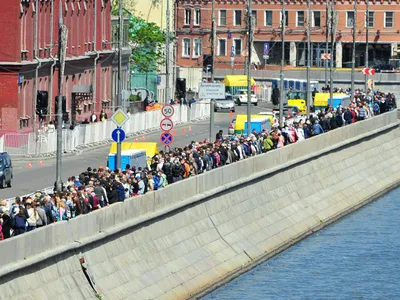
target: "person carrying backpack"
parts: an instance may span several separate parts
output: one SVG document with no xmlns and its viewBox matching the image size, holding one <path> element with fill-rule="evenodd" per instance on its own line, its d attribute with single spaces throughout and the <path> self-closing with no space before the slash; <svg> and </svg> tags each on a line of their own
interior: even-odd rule
<svg viewBox="0 0 400 300">
<path fill-rule="evenodd" d="M 15 216 L 14 221 L 14 233 L 15 235 L 19 235 L 25 233 L 27 228 L 27 219 L 25 215 L 25 209 L 21 207 L 20 208 L 18 214 Z"/>
<path fill-rule="evenodd" d="M 373 106 L 373 111 L 374 115 L 379 115 L 380 113 L 380 107 L 378 103 L 379 102 L 375 102 Z"/>
<path fill-rule="evenodd" d="M 358 110 L 358 120 L 360 121 L 365 119 L 366 117 L 366 111 L 364 107 L 363 106 L 359 106 L 361 107 Z"/>
</svg>

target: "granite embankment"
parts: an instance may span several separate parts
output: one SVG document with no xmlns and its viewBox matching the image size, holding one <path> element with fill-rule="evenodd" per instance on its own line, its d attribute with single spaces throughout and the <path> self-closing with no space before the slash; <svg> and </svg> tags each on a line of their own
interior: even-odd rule
<svg viewBox="0 0 400 300">
<path fill-rule="evenodd" d="M 396 112 L 392 112 L 262 155 L 175 184 L 157 192 L 138 197 L 79 218 L 45 227 L 24 235 L 0 243 L 0 299 L 182 299 L 190 298 L 243 271 L 260 261 L 275 254 L 333 221 L 397 186 L 400 180 L 400 134 Z"/>
</svg>

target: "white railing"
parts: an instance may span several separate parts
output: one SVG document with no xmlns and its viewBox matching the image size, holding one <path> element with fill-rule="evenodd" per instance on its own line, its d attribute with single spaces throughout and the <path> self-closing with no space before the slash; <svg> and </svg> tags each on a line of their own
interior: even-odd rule
<svg viewBox="0 0 400 300">
<path fill-rule="evenodd" d="M 51 132 L 43 132 L 39 131 L 35 140 L 33 133 L 25 134 L 12 133 L 3 135 L 0 139 L 0 152 L 2 144 L 5 152 L 6 151 L 12 155 L 17 156 L 48 155 L 52 154 L 56 151 L 57 143 L 57 134 L 55 131 Z M 95 145 L 109 143 L 111 139 L 111 133 L 117 126 L 110 120 L 107 121 L 77 126 L 72 130 L 68 129 L 63 130 L 63 151 L 70 152 Z M 132 135 L 145 133 L 151 131 L 158 130 L 160 122 L 163 118 L 161 110 L 152 110 L 154 111 L 143 112 L 130 115 L 130 120 L 124 124 L 123 128 L 127 135 Z M 209 107 L 205 105 L 199 105 L 193 104 L 191 108 L 187 106 L 174 105 L 175 112 L 171 119 L 177 124 L 187 123 L 191 121 L 204 119 L 209 117 Z"/>
</svg>

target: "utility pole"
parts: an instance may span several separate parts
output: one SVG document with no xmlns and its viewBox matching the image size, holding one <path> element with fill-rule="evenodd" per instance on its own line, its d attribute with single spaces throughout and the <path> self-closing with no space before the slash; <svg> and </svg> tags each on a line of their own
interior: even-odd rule
<svg viewBox="0 0 400 300">
<path fill-rule="evenodd" d="M 355 86 L 354 88 L 355 82 L 355 67 L 356 51 L 355 46 L 356 48 L 356 27 L 357 5 L 357 0 L 354 0 L 354 11 L 353 26 L 353 30 L 352 37 L 353 35 L 352 50 L 352 62 L 351 81 L 351 101 L 355 100 L 354 99 L 355 93 Z"/>
<path fill-rule="evenodd" d="M 281 59 L 280 80 L 280 94 L 279 115 L 279 125 L 283 127 L 283 109 L 285 93 L 284 90 L 284 72 L 285 50 L 285 46 L 284 48 L 285 40 L 285 29 L 286 25 L 285 8 L 285 0 L 282 0 L 281 22 L 281 41 L 282 45 L 281 54 Z"/>
<path fill-rule="evenodd" d="M 119 0 L 119 36 L 118 43 L 119 41 L 118 60 L 118 102 L 117 106 L 118 108 L 122 108 L 122 58 L 123 37 L 123 0 Z M 118 162 L 117 161 L 117 166 L 119 166 Z"/>
<path fill-rule="evenodd" d="M 311 35 L 310 31 L 311 23 L 311 7 L 310 0 L 308 0 L 307 3 L 307 94 L 306 105 L 306 109 L 307 119 L 310 115 L 310 109 L 312 97 L 311 91 L 310 80 L 311 59 Z"/>
<path fill-rule="evenodd" d="M 63 78 L 64 74 L 66 53 L 68 31 L 67 27 L 63 23 L 62 4 L 61 0 L 59 2 L 59 37 L 58 46 L 59 50 L 58 55 L 58 89 L 57 110 L 56 114 L 57 118 L 57 142 L 56 165 L 56 185 L 55 187 L 57 191 L 61 191 L 63 189 L 62 184 L 62 122 L 63 124 L 62 117 L 63 112 L 62 107 L 63 107 L 62 102 Z"/>
<path fill-rule="evenodd" d="M 369 64 L 369 0 L 366 0 L 366 16 L 365 14 L 366 22 L 366 40 L 365 57 L 365 67 L 368 68 Z M 365 91 L 367 94 L 368 90 L 368 76 L 369 75 L 365 74 Z"/>
<path fill-rule="evenodd" d="M 169 71 L 170 65 L 170 0 L 167 0 L 166 21 L 166 46 L 165 44 L 166 52 L 166 64 L 165 62 L 166 70 L 166 81 L 165 100 L 165 104 L 169 104 L 170 96 L 170 69 Z"/>
<path fill-rule="evenodd" d="M 247 70 L 247 98 L 248 96 L 247 103 L 247 136 L 250 136 L 251 130 L 251 100 L 252 96 L 251 81 L 251 59 L 253 40 L 254 19 L 252 13 L 252 0 L 248 0 L 248 49 Z"/>
<path fill-rule="evenodd" d="M 330 16 L 331 22 L 330 34 L 331 42 L 331 47 L 330 66 L 330 99 L 333 99 L 333 82 L 334 62 L 334 57 L 333 52 L 334 54 L 335 40 L 336 31 L 337 19 L 337 14 L 334 9 L 334 0 L 332 0 L 331 3 L 331 18 Z"/>
<path fill-rule="evenodd" d="M 215 69 L 214 71 L 215 63 L 215 49 L 216 33 L 215 12 L 215 0 L 212 0 L 212 27 L 211 32 L 212 30 L 211 41 L 211 54 L 212 58 L 211 71 L 211 81 L 213 84 L 214 80 L 214 75 Z M 213 132 L 214 120 L 214 104 L 215 106 L 213 99 L 211 99 L 210 102 L 210 142 L 213 142 L 214 136 Z M 208 68 L 208 65 L 205 67 Z"/>
<path fill-rule="evenodd" d="M 330 25 L 331 23 L 329 19 L 330 19 L 329 4 L 329 0 L 327 0 L 325 1 L 326 5 L 326 28 L 326 39 L 325 50 L 325 54 L 328 54 L 329 50 L 329 37 Z M 325 87 L 329 86 L 328 85 L 328 64 L 329 66 L 328 60 L 325 60 Z M 333 51 L 331 51 L 331 55 L 333 55 Z"/>
</svg>

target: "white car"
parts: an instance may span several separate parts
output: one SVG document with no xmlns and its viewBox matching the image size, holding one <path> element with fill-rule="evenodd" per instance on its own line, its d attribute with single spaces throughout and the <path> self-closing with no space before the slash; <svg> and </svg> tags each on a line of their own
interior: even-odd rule
<svg viewBox="0 0 400 300">
<path fill-rule="evenodd" d="M 233 97 L 234 100 L 237 105 L 239 106 L 243 104 L 247 104 L 248 100 L 248 97 L 247 90 L 238 90 L 238 91 Z M 251 93 L 251 104 L 255 105 L 256 106 L 258 105 L 258 101 L 257 97 L 254 92 L 253 90 Z"/>
</svg>

